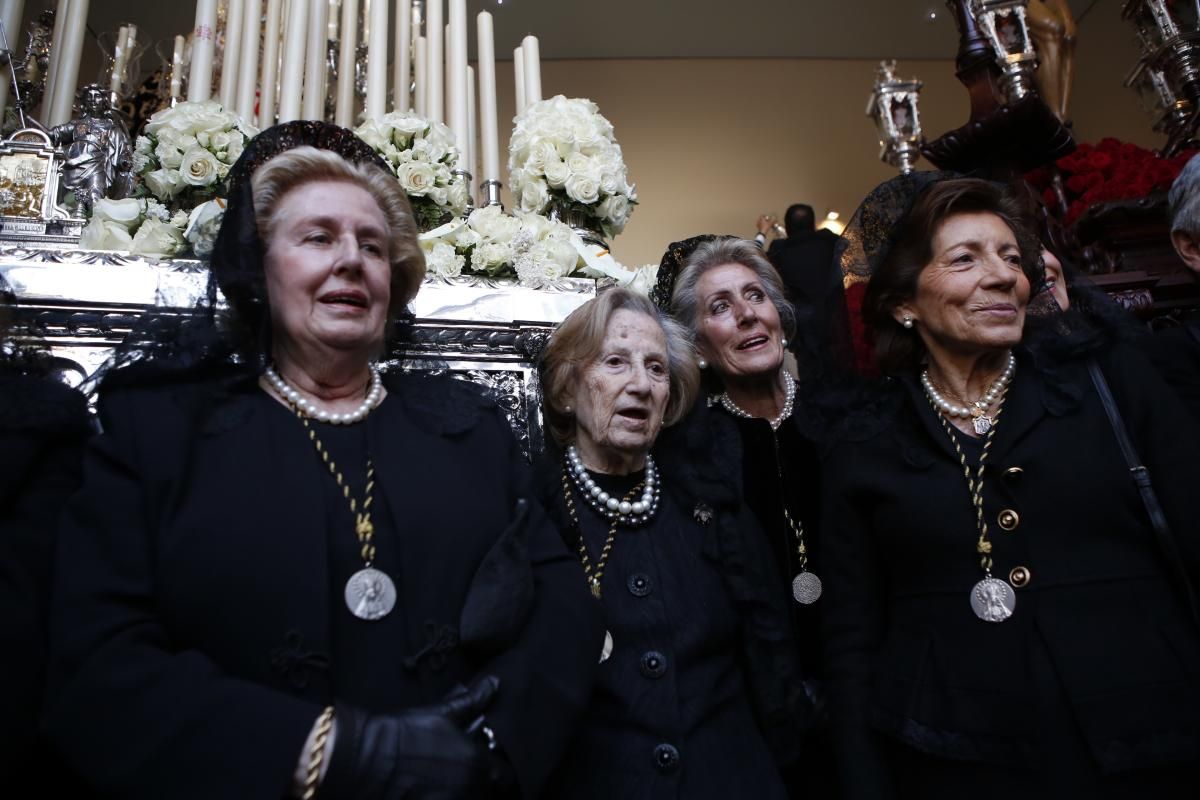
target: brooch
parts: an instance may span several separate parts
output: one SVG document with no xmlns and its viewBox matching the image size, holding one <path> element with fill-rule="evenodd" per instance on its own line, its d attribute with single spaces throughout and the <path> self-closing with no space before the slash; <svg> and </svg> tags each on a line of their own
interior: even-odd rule
<svg viewBox="0 0 1200 800">
<path fill-rule="evenodd" d="M 695 507 L 693 511 L 693 516 L 696 522 L 704 526 L 710 525 L 714 515 L 713 509 L 703 502 L 699 502 Z"/>
</svg>

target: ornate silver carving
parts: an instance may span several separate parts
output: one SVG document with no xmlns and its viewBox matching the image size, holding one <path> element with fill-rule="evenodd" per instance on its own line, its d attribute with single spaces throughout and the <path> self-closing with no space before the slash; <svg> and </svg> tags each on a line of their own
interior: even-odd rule
<svg viewBox="0 0 1200 800">
<path fill-rule="evenodd" d="M 54 145 L 65 146 L 65 159 L 62 164 L 61 191 L 74 193 L 79 218 L 88 219 L 95 202 L 105 197 L 124 198 L 132 189 L 132 146 L 128 130 L 118 114 L 113 111 L 109 92 L 97 84 L 90 84 L 79 89 L 79 101 L 82 112 L 80 117 L 50 129 L 49 136 Z"/>
<path fill-rule="evenodd" d="M 37 128 L 24 128 L 0 143 L 0 238 L 21 241 L 31 241 L 46 245 L 53 243 L 71 243 L 77 241 L 82 228 L 82 221 L 74 218 L 57 201 L 62 165 L 50 136 Z"/>
</svg>

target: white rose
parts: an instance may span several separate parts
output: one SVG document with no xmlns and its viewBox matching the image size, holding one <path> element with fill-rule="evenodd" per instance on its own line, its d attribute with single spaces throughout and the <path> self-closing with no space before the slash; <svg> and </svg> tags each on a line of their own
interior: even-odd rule
<svg viewBox="0 0 1200 800">
<path fill-rule="evenodd" d="M 397 177 L 406 193 L 413 196 L 426 196 L 434 186 L 435 180 L 434 170 L 430 164 L 418 161 L 412 161 L 401 164 L 397 169 Z"/>
<path fill-rule="evenodd" d="M 190 213 L 183 236 L 192 245 L 193 253 L 202 258 L 210 255 L 222 222 L 225 208 L 225 201 L 218 198 L 204 203 L 193 209 Z"/>
<path fill-rule="evenodd" d="M 441 277 L 450 278 L 459 276 L 465 263 L 465 258 L 457 254 L 454 248 L 450 244 L 438 241 L 426 255 L 427 270 Z"/>
<path fill-rule="evenodd" d="M 623 188 L 624 182 L 621 177 L 613 173 L 606 173 L 601 177 L 600 186 L 602 192 L 607 195 L 612 195 L 618 193 Z"/>
<path fill-rule="evenodd" d="M 133 237 L 130 251 L 136 253 L 149 255 L 172 256 L 183 250 L 184 242 L 182 232 L 168 222 L 164 222 L 150 217 L 139 228 Z"/>
<path fill-rule="evenodd" d="M 447 190 L 448 197 L 447 202 L 449 207 L 456 215 L 460 215 L 464 213 L 468 205 L 470 200 L 466 185 L 464 181 L 456 181 L 451 183 Z"/>
<path fill-rule="evenodd" d="M 579 258 L 578 252 L 570 242 L 553 238 L 547 238 L 539 245 L 545 250 L 548 259 L 554 263 L 561 271 L 560 277 L 565 276 L 573 272 L 578 264 Z"/>
<path fill-rule="evenodd" d="M 184 153 L 170 144 L 165 142 L 160 142 L 154 150 L 159 162 L 163 168 L 175 170 L 179 169 L 183 159 Z"/>
<path fill-rule="evenodd" d="M 525 183 L 520 192 L 520 210 L 528 212 L 540 213 L 549 205 L 550 199 L 548 187 L 543 181 L 536 181 L 530 180 Z"/>
<path fill-rule="evenodd" d="M 80 248 L 90 250 L 110 250 L 129 251 L 132 246 L 132 238 L 127 230 L 123 225 L 107 220 L 98 220 L 94 218 L 83 228 L 79 243 Z"/>
<path fill-rule="evenodd" d="M 444 187 L 436 186 L 430 189 L 427 196 L 440 208 L 444 209 L 448 207 L 448 190 Z"/>
<path fill-rule="evenodd" d="M 183 187 L 181 176 L 177 170 L 163 168 L 151 172 L 142 177 L 148 190 L 156 197 L 164 201 L 168 201 L 180 192 Z"/>
<path fill-rule="evenodd" d="M 585 204 L 595 203 L 599 198 L 599 181 L 590 175 L 575 173 L 569 178 L 565 185 L 565 189 L 568 197 L 577 202 Z"/>
<path fill-rule="evenodd" d="M 556 280 L 565 276 L 566 272 L 562 266 L 554 260 L 543 245 L 535 244 L 531 249 L 515 258 L 514 268 L 517 273 L 519 282 L 524 285 L 538 287 L 548 281 Z"/>
<path fill-rule="evenodd" d="M 184 183 L 191 186 L 202 187 L 210 186 L 216 182 L 220 176 L 222 166 L 210 151 L 199 148 L 195 148 L 184 155 L 182 162 L 179 168 L 181 178 Z"/>
<path fill-rule="evenodd" d="M 220 151 L 227 150 L 232 142 L 232 138 L 229 132 L 220 129 L 220 131 L 212 132 L 210 138 L 210 146 L 213 150 Z"/>
<path fill-rule="evenodd" d="M 473 211 L 468 218 L 468 225 L 487 241 L 494 242 L 507 242 L 511 240 L 519 227 L 518 221 L 514 218 L 504 214 L 499 206 L 487 206 Z"/>
<path fill-rule="evenodd" d="M 104 198 L 97 201 L 93 206 L 92 221 L 109 222 L 121 226 L 127 231 L 131 230 L 143 216 L 144 208 L 142 201 L 134 198 L 128 198 L 116 200 Z"/>
<path fill-rule="evenodd" d="M 571 174 L 570 170 L 566 163 L 556 158 L 554 162 L 547 164 L 544 172 L 546 181 L 551 188 L 560 189 L 564 187 Z"/>
<path fill-rule="evenodd" d="M 410 138 L 424 132 L 430 126 L 428 121 L 414 114 L 403 112 L 393 112 L 387 114 L 382 118 L 382 122 L 398 131 L 406 137 Z"/>
<path fill-rule="evenodd" d="M 650 264 L 638 268 L 634 273 L 632 278 L 624 285 L 628 288 L 641 294 L 648 296 L 657 283 L 658 264 Z"/>
<path fill-rule="evenodd" d="M 386 144 L 390 143 L 390 134 L 388 129 L 382 122 L 371 119 L 367 119 L 364 123 L 354 130 L 355 134 L 372 148 L 378 151 L 383 149 Z"/>
<path fill-rule="evenodd" d="M 493 271 L 510 263 L 513 259 L 511 248 L 506 244 L 491 242 L 477 245 L 471 253 L 471 265 L 474 270 L 480 272 Z"/>
<path fill-rule="evenodd" d="M 557 150 L 554 144 L 545 140 L 536 142 L 531 148 L 529 155 L 525 163 L 526 170 L 535 174 L 544 174 L 547 167 L 560 161 Z"/>
<path fill-rule="evenodd" d="M 570 170 L 572 174 L 586 177 L 598 183 L 602 172 L 600 165 L 597 161 L 581 153 L 572 153 L 566 161 L 566 165 Z"/>
</svg>

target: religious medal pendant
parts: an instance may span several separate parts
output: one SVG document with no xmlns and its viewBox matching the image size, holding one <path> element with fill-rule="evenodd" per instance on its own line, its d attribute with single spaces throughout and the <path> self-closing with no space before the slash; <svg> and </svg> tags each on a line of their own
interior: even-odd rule
<svg viewBox="0 0 1200 800">
<path fill-rule="evenodd" d="M 592 578 L 590 582 L 590 587 L 593 598 L 600 599 L 602 595 L 602 591 L 601 584 L 598 578 Z"/>
<path fill-rule="evenodd" d="M 814 603 L 822 596 L 822 583 L 817 575 L 805 569 L 796 575 L 792 582 L 792 591 L 794 599 L 799 603 L 805 605 L 810 605 Z"/>
<path fill-rule="evenodd" d="M 381 619 L 391 612 L 394 607 L 397 598 L 395 586 L 391 578 L 385 573 L 372 567 L 368 566 L 351 575 L 346 584 L 344 594 L 346 606 L 355 617 L 368 621 Z"/>
<path fill-rule="evenodd" d="M 985 414 L 985 409 L 975 406 L 971 410 L 973 428 L 977 436 L 984 436 L 990 431 L 993 425 L 993 419 Z"/>
<path fill-rule="evenodd" d="M 606 630 L 604 641 L 599 661 L 602 664 L 608 660 L 613 652 L 614 642 L 610 631 Z"/>
<path fill-rule="evenodd" d="M 972 609 L 978 618 L 986 622 L 1002 622 L 1008 619 L 1014 613 L 1016 597 L 1013 588 L 1005 581 L 994 578 L 989 574 L 973 586 L 970 599 Z"/>
</svg>

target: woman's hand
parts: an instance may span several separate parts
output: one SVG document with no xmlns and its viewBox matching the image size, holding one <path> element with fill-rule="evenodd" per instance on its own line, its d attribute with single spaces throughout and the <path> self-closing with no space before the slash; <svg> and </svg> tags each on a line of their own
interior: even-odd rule
<svg viewBox="0 0 1200 800">
<path fill-rule="evenodd" d="M 454 693 L 440 704 L 413 709 L 394 714 L 374 714 L 343 706 L 336 706 L 337 734 L 327 773 L 319 791 L 319 797 L 335 799 L 352 798 L 356 800 L 394 800 L 398 798 L 437 798 L 441 800 L 487 796 L 490 767 L 487 748 L 464 732 L 467 726 L 485 711 L 499 687 L 499 679 L 488 675 L 465 691 Z"/>
</svg>

